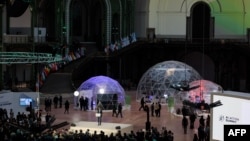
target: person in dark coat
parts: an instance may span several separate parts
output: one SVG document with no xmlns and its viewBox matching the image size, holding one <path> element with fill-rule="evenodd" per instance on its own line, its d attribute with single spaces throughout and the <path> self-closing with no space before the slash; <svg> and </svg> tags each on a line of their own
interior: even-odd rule
<svg viewBox="0 0 250 141">
<path fill-rule="evenodd" d="M 195 113 L 193 113 L 189 116 L 190 124 L 190 129 L 194 129 L 194 125 L 196 118 L 196 117 Z"/>
<path fill-rule="evenodd" d="M 199 141 L 204 141 L 205 139 L 205 128 L 201 123 L 200 126 L 198 128 L 198 133 Z"/>
<path fill-rule="evenodd" d="M 59 99 L 58 96 L 56 96 L 53 98 L 54 108 L 56 109 L 58 107 L 58 103 Z"/>
<path fill-rule="evenodd" d="M 154 105 L 154 101 L 151 105 L 151 116 L 154 117 L 154 111 L 155 113 L 154 107 L 155 103 Z"/>
<path fill-rule="evenodd" d="M 118 111 L 116 116 L 117 118 L 120 114 L 121 118 L 123 118 L 122 109 L 122 104 L 120 102 L 118 106 Z"/>
<path fill-rule="evenodd" d="M 67 113 L 69 114 L 69 106 L 70 104 L 68 100 L 67 99 L 65 103 L 64 106 L 65 104 L 65 109 L 64 114 Z"/>
<path fill-rule="evenodd" d="M 140 103 L 141 107 L 140 105 L 139 111 L 142 109 L 144 109 L 145 101 L 144 102 L 144 97 L 142 97 Z"/>
<path fill-rule="evenodd" d="M 80 110 L 83 110 L 84 108 L 84 99 L 82 95 L 79 100 L 80 106 Z"/>
<path fill-rule="evenodd" d="M 156 116 L 160 117 L 161 113 L 161 107 L 162 107 L 160 102 L 158 102 L 158 108 L 159 106 L 158 111 L 158 115 Z"/>
<path fill-rule="evenodd" d="M 62 95 L 60 95 L 59 98 L 59 108 L 62 108 Z"/>
<path fill-rule="evenodd" d="M 182 120 L 182 126 L 184 130 L 184 134 L 187 134 L 188 120 L 186 116 L 184 116 Z"/>
<path fill-rule="evenodd" d="M 202 115 L 199 120 L 199 124 L 203 126 L 205 126 L 205 120 L 203 115 Z"/>
</svg>

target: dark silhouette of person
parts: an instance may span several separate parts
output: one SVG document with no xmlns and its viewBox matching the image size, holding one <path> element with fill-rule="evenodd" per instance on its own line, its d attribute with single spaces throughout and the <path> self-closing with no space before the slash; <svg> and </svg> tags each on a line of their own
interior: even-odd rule
<svg viewBox="0 0 250 141">
<path fill-rule="evenodd" d="M 199 124 L 203 126 L 205 126 L 205 120 L 203 115 L 202 115 L 199 120 Z"/>
<path fill-rule="evenodd" d="M 122 104 L 120 102 L 118 105 L 118 110 L 116 118 L 117 117 L 120 115 L 121 118 L 123 118 L 122 109 Z"/>
<path fill-rule="evenodd" d="M 91 105 L 91 110 L 95 109 L 94 108 L 94 101 L 92 96 L 91 98 L 91 102 L 90 107 Z"/>
<path fill-rule="evenodd" d="M 210 115 L 207 115 L 206 122 L 206 126 L 210 126 Z"/>
<path fill-rule="evenodd" d="M 197 133 L 194 133 L 193 141 L 198 141 L 199 139 Z"/>
<path fill-rule="evenodd" d="M 160 117 L 161 107 L 161 106 L 160 102 L 156 102 L 155 104 L 155 108 L 153 109 L 155 109 L 155 113 L 156 117 Z"/>
<path fill-rule="evenodd" d="M 184 130 L 184 134 L 187 134 L 188 120 L 186 116 L 184 116 L 182 120 L 182 126 Z"/>
<path fill-rule="evenodd" d="M 47 111 L 47 113 L 45 117 L 46 126 L 49 127 L 50 126 L 50 122 L 51 116 Z"/>
<path fill-rule="evenodd" d="M 144 102 L 144 97 L 142 97 L 140 102 L 141 106 L 140 105 L 139 112 L 142 108 L 144 111 L 145 100 Z"/>
<path fill-rule="evenodd" d="M 57 108 L 58 106 L 58 100 L 59 102 L 58 96 L 56 96 L 53 98 L 54 108 Z"/>
<path fill-rule="evenodd" d="M 69 114 L 69 106 L 70 104 L 68 100 L 66 100 L 64 106 L 65 104 L 65 109 L 64 114 L 67 113 Z"/>
<path fill-rule="evenodd" d="M 183 116 L 187 116 L 188 114 L 188 110 L 186 106 L 183 106 L 182 109 L 182 114 Z"/>
<path fill-rule="evenodd" d="M 117 115 L 117 106 L 115 102 L 113 102 L 112 107 L 112 117 L 115 115 Z"/>
<path fill-rule="evenodd" d="M 158 102 L 158 115 L 156 116 L 160 117 L 161 113 L 161 104 L 162 103 Z"/>
<path fill-rule="evenodd" d="M 62 108 L 62 95 L 60 95 L 59 98 L 59 108 Z"/>
<path fill-rule="evenodd" d="M 195 113 L 193 113 L 189 116 L 190 124 L 190 129 L 194 129 L 194 125 L 196 118 L 196 117 Z"/>
<path fill-rule="evenodd" d="M 198 128 L 198 133 L 199 141 L 204 141 L 205 139 L 205 130 L 203 125 L 201 123 L 200 126 Z"/>
<path fill-rule="evenodd" d="M 154 117 L 154 111 L 155 113 L 154 106 L 154 101 L 151 105 L 151 116 Z"/>
<path fill-rule="evenodd" d="M 84 110 L 84 111 L 88 110 L 88 105 L 89 101 L 87 97 L 84 97 L 84 108 L 83 106 Z"/>
<path fill-rule="evenodd" d="M 79 100 L 80 106 L 80 110 L 83 110 L 84 108 L 84 99 L 82 95 Z"/>
</svg>

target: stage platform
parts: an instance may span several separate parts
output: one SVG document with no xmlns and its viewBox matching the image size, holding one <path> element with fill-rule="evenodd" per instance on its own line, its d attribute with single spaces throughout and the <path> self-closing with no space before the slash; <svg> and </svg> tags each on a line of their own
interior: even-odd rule
<svg viewBox="0 0 250 141">
<path fill-rule="evenodd" d="M 110 123 L 102 122 L 102 124 L 98 126 L 98 123 L 96 122 L 89 122 L 85 121 L 81 121 L 74 124 L 77 126 L 71 126 L 69 130 L 70 131 L 75 132 L 75 130 L 78 130 L 78 133 L 80 129 L 85 133 L 87 130 L 88 129 L 91 134 L 93 134 L 95 130 L 99 135 L 100 131 L 103 131 L 106 135 L 110 135 L 112 133 L 116 134 L 119 131 L 121 131 L 121 133 L 130 133 L 133 129 L 133 125 L 129 124 L 114 123 Z M 120 127 L 120 129 L 117 129 L 117 127 Z"/>
</svg>

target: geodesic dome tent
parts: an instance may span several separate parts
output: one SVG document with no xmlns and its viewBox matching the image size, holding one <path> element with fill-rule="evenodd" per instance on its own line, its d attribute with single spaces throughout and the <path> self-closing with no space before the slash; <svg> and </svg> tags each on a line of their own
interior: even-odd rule
<svg viewBox="0 0 250 141">
<path fill-rule="evenodd" d="M 87 97 L 87 98 L 92 100 L 95 106 L 98 101 L 101 101 L 105 109 L 111 109 L 113 103 L 122 103 L 122 105 L 125 105 L 125 92 L 123 88 L 117 81 L 106 76 L 94 76 L 96 77 L 92 77 L 81 84 L 77 91 L 79 91 L 79 95 L 78 98 L 80 98 L 82 96 Z"/>
<path fill-rule="evenodd" d="M 173 84 L 177 84 L 182 83 L 184 82 L 188 84 L 193 81 L 201 79 L 201 78 L 198 72 L 190 66 L 184 63 L 177 61 L 164 61 L 153 66 L 146 71 L 141 78 L 138 85 L 136 99 L 139 100 L 143 97 L 148 96 L 153 97 L 162 98 L 167 95 L 170 96 L 175 95 L 173 94 L 177 93 L 175 89 L 171 88 L 172 83 Z"/>
<path fill-rule="evenodd" d="M 207 80 L 197 80 L 190 83 L 191 88 L 193 86 L 200 85 L 200 87 L 196 89 L 190 90 L 186 95 L 186 100 L 188 100 L 194 103 L 198 103 L 202 101 L 200 100 L 202 100 L 206 101 L 204 102 L 209 104 L 211 103 L 210 98 L 211 92 L 222 92 L 223 90 L 223 88 L 219 85 L 211 81 Z"/>
</svg>

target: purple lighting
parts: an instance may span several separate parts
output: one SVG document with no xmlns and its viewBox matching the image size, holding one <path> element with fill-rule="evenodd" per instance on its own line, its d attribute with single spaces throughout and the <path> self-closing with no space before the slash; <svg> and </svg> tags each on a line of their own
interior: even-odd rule
<svg viewBox="0 0 250 141">
<path fill-rule="evenodd" d="M 80 96 L 83 95 L 84 95 L 90 98 L 93 98 L 94 101 L 97 102 L 97 100 L 106 101 L 112 101 L 112 97 L 113 95 L 117 95 L 117 101 L 118 103 L 122 103 L 122 105 L 125 105 L 125 92 L 123 88 L 117 81 L 106 76 L 94 76 L 96 77 L 92 77 L 81 84 L 79 88 L 76 90 L 80 92 Z"/>
</svg>

